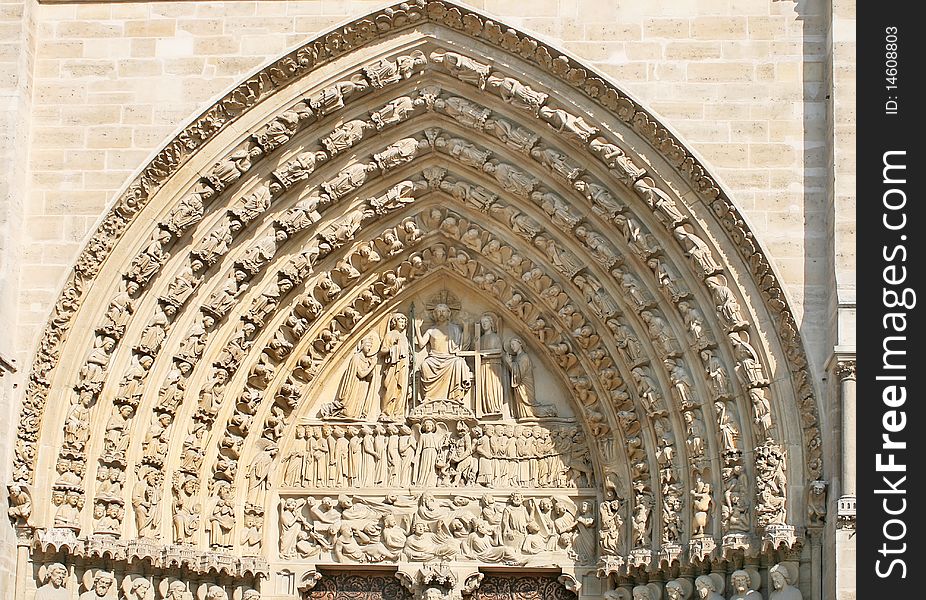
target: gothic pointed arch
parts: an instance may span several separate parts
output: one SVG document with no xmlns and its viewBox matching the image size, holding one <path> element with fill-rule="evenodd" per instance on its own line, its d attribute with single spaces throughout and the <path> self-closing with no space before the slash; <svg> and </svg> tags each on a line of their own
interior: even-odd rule
<svg viewBox="0 0 926 600">
<path fill-rule="evenodd" d="M 823 471 L 815 402 L 797 329 L 773 269 L 732 202 L 682 143 L 635 101 L 587 67 L 524 33 L 448 2 L 423 0 L 378 11 L 309 42 L 249 77 L 172 139 L 117 200 L 74 267 L 49 321 L 30 376 L 18 432 L 11 499 L 35 564 L 106 557 L 127 579 L 148 577 L 169 591 L 214 578 L 203 595 L 274 589 L 309 597 L 316 582 L 337 587 L 338 572 L 381 563 L 395 569 L 407 594 L 474 593 L 483 578 L 480 568 L 511 570 L 491 585 L 508 587 L 525 567 L 553 570 L 523 585 L 595 597 L 649 578 L 656 588 L 673 578 L 743 568 L 752 583 L 760 565 L 793 565 L 808 518 L 805 493 Z"/>
</svg>

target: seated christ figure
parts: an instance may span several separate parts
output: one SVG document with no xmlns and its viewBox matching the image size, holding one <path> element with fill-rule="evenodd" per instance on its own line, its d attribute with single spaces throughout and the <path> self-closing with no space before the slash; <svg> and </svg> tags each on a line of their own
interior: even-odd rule
<svg viewBox="0 0 926 600">
<path fill-rule="evenodd" d="M 473 375 L 465 359 L 457 354 L 461 349 L 463 341 L 463 331 L 461 327 L 450 322 L 451 310 L 447 304 L 441 303 L 434 306 L 431 313 L 433 324 L 421 334 L 421 323 L 418 323 L 417 339 L 418 347 L 427 350 L 427 355 L 419 367 L 423 401 L 442 400 L 462 402 L 472 384 Z"/>
</svg>

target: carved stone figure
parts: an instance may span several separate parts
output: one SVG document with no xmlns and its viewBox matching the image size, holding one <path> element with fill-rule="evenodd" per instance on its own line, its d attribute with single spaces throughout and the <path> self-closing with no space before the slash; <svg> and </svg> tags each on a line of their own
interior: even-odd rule
<svg viewBox="0 0 926 600">
<path fill-rule="evenodd" d="M 366 91 L 368 88 L 367 82 L 360 76 L 356 76 L 349 81 L 340 81 L 324 89 L 311 97 L 309 101 L 311 109 L 319 116 L 323 116 L 336 111 L 344 107 L 346 99 L 352 95 Z"/>
<path fill-rule="evenodd" d="M 78 600 L 101 600 L 109 596 L 111 591 L 115 592 L 113 585 L 117 581 L 111 572 L 100 569 L 93 576 L 93 583 L 90 585 L 90 589 L 78 596 Z"/>
<path fill-rule="evenodd" d="M 330 154 L 334 155 L 350 148 L 362 139 L 366 131 L 375 129 L 375 124 L 368 121 L 358 119 L 354 119 L 346 122 L 335 129 L 326 137 L 322 139 L 322 143 Z"/>
<path fill-rule="evenodd" d="M 148 282 L 170 256 L 169 252 L 164 249 L 171 241 L 171 234 L 167 231 L 158 228 L 153 234 L 148 244 L 133 260 L 126 274 L 127 277 L 142 285 Z"/>
<path fill-rule="evenodd" d="M 733 592 L 729 600 L 761 600 L 762 596 L 756 589 L 759 584 L 759 578 L 758 573 L 740 569 L 733 572 L 730 579 L 731 586 Z"/>
<path fill-rule="evenodd" d="M 416 196 L 420 194 L 428 185 L 423 181 L 415 181 L 405 180 L 389 189 L 384 195 L 369 200 L 370 205 L 377 214 L 384 214 L 398 209 L 414 202 Z"/>
<path fill-rule="evenodd" d="M 682 410 L 686 410 L 694 407 L 697 403 L 694 393 L 694 383 L 688 371 L 680 359 L 665 358 L 663 362 L 669 375 L 672 395 L 678 407 Z"/>
<path fill-rule="evenodd" d="M 328 156 L 325 152 L 319 151 L 307 151 L 299 154 L 294 158 L 284 164 L 279 168 L 273 172 L 274 178 L 282 185 L 284 189 L 288 189 L 297 183 L 306 179 L 315 171 L 317 167 L 327 161 Z"/>
<path fill-rule="evenodd" d="M 216 192 L 220 192 L 240 178 L 242 174 L 248 171 L 252 167 L 251 154 L 247 147 L 243 148 L 239 147 L 225 158 L 214 165 L 209 173 L 205 178 Z"/>
<path fill-rule="evenodd" d="M 583 143 L 588 142 L 589 138 L 597 134 L 598 129 L 586 123 L 582 117 L 574 115 L 562 109 L 555 109 L 546 106 L 539 109 L 539 114 L 540 118 L 548 123 L 556 130 Z"/>
<path fill-rule="evenodd" d="M 713 504 L 711 492 L 711 485 L 707 482 L 698 474 L 696 478 L 694 487 L 691 491 L 693 517 L 692 520 L 692 536 L 699 536 L 708 534 L 708 527 L 710 520 L 711 511 Z"/>
<path fill-rule="evenodd" d="M 569 181 L 573 181 L 582 173 L 582 167 L 570 159 L 567 154 L 559 151 L 554 148 L 542 146 L 535 146 L 530 152 L 531 156 L 537 161 L 548 169 L 554 174 L 559 176 Z"/>
<path fill-rule="evenodd" d="M 443 432 L 438 430 L 435 421 L 431 419 L 425 419 L 422 423 L 416 451 L 415 462 L 417 466 L 414 480 L 416 485 L 422 487 L 434 487 L 437 483 L 437 470 L 438 456 L 446 441 L 447 435 Z"/>
<path fill-rule="evenodd" d="M 428 147 L 427 143 L 411 137 L 401 139 L 387 147 L 382 151 L 373 155 L 373 157 L 380 169 L 384 172 L 411 161 L 416 157 L 419 151 Z"/>
<path fill-rule="evenodd" d="M 684 225 L 680 225 L 673 229 L 673 234 L 688 256 L 690 256 L 705 277 L 709 276 L 721 270 L 721 266 L 715 260 L 709 247 L 706 242 L 695 234 L 688 231 Z"/>
<path fill-rule="evenodd" d="M 371 113 L 370 117 L 378 130 L 381 130 L 388 126 L 397 124 L 409 118 L 418 106 L 424 105 L 424 100 L 420 98 L 414 100 L 408 96 L 401 96 L 388 102 L 381 108 Z"/>
<path fill-rule="evenodd" d="M 620 259 L 620 256 L 616 249 L 599 233 L 590 229 L 583 225 L 579 225 L 575 230 L 575 236 L 584 243 L 591 252 L 596 261 L 606 268 L 610 267 Z"/>
<path fill-rule="evenodd" d="M 738 302 L 733 293 L 727 285 L 727 281 L 724 275 L 713 275 L 705 279 L 705 283 L 710 291 L 717 308 L 717 312 L 723 322 L 731 329 L 736 329 L 744 327 L 747 323 L 744 318 Z"/>
<path fill-rule="evenodd" d="M 503 357 L 511 373 L 511 378 L 510 382 L 512 394 L 511 411 L 514 418 L 519 419 L 528 418 L 536 416 L 535 409 L 536 403 L 533 370 L 533 365 L 530 357 L 527 353 L 522 340 L 518 338 L 510 338 L 507 344 L 508 350 Z"/>
<path fill-rule="evenodd" d="M 351 358 L 342 376 L 336 397 L 343 407 L 343 414 L 351 418 L 364 419 L 369 415 L 373 407 L 379 390 L 378 384 L 374 383 L 374 377 L 377 364 L 377 355 L 380 350 L 380 341 L 378 336 L 375 332 L 371 332 L 361 340 Z"/>
<path fill-rule="evenodd" d="M 206 265 L 213 265 L 219 258 L 227 253 L 233 241 L 233 223 L 227 216 L 222 218 L 205 236 L 194 245 L 190 255 L 197 257 Z M 240 222 L 236 221 L 234 223 L 240 224 Z"/>
<path fill-rule="evenodd" d="M 772 590 L 769 596 L 769 600 L 803 600 L 801 591 L 794 585 L 796 582 L 796 568 L 793 573 L 784 563 L 778 563 L 769 570 L 769 580 Z"/>
<path fill-rule="evenodd" d="M 325 193 L 334 200 L 338 200 L 346 196 L 360 187 L 365 183 L 370 174 L 374 173 L 380 168 L 374 163 L 355 163 L 341 170 L 333 179 L 320 184 Z"/>
<path fill-rule="evenodd" d="M 722 523 L 724 532 L 749 532 L 750 521 L 746 496 L 745 476 L 742 465 L 736 464 L 729 467 L 724 467 L 723 471 L 724 489 L 721 509 L 722 513 Z"/>
<path fill-rule="evenodd" d="M 709 378 L 714 397 L 719 399 L 728 398 L 731 392 L 729 376 L 719 357 L 710 350 L 703 350 L 700 352 L 705 371 Z"/>
<path fill-rule="evenodd" d="M 388 329 L 380 350 L 384 362 L 383 379 L 382 414 L 392 419 L 399 419 L 405 416 L 407 404 L 409 375 L 411 351 L 406 330 L 408 321 L 406 316 L 400 313 L 394 313 L 389 317 Z"/>
<path fill-rule="evenodd" d="M 748 333 L 730 333 L 728 338 L 733 347 L 734 357 L 737 362 L 735 369 L 740 380 L 746 389 L 765 386 L 769 383 L 765 374 L 763 366 L 755 349 L 749 342 Z"/>
<path fill-rule="evenodd" d="M 582 218 L 573 214 L 571 206 L 560 196 L 552 192 L 546 192 L 536 191 L 532 193 L 531 198 L 552 220 L 555 225 L 561 229 L 566 230 L 571 230 Z"/>
<path fill-rule="evenodd" d="M 498 317 L 493 313 L 484 313 L 480 319 L 480 328 L 479 349 L 481 357 L 478 388 L 479 396 L 477 403 L 483 416 L 501 414 L 504 397 L 502 363 L 502 342 L 498 332 Z"/>
<path fill-rule="evenodd" d="M 306 104 L 300 102 L 297 106 L 285 111 L 279 116 L 271 121 L 264 129 L 253 135 L 254 140 L 267 152 L 271 152 L 287 143 L 297 131 L 301 122 L 307 122 L 313 118 L 314 114 Z"/>
<path fill-rule="evenodd" d="M 758 524 L 762 526 L 785 524 L 786 515 L 787 481 L 785 470 L 785 453 L 777 444 L 770 440 L 766 440 L 763 444 L 755 449 L 757 500 L 755 511 Z"/>
<path fill-rule="evenodd" d="M 280 246 L 288 239 L 289 235 L 285 230 L 270 229 L 265 235 L 254 242 L 242 256 L 238 259 L 237 263 L 242 268 L 249 273 L 255 273 L 272 260 Z"/>
<path fill-rule="evenodd" d="M 431 311 L 433 325 L 421 333 L 421 321 L 416 322 L 416 340 L 419 348 L 427 349 L 427 355 L 419 367 L 422 390 L 422 396 L 425 401 L 443 399 L 459 402 L 465 397 L 472 385 L 473 376 L 464 358 L 457 354 L 463 346 L 463 329 L 450 321 L 451 309 L 446 303 L 437 303 Z"/>
<path fill-rule="evenodd" d="M 235 516 L 233 495 L 231 485 L 226 482 L 218 482 L 214 491 L 219 496 L 209 519 L 209 543 L 212 548 L 231 548 L 233 544 L 231 535 L 235 524 Z"/>
<path fill-rule="evenodd" d="M 597 213 L 608 218 L 612 218 L 616 215 L 626 210 L 626 206 L 615 198 L 608 189 L 603 186 L 593 182 L 579 179 L 573 182 L 573 187 L 589 200 L 592 204 L 592 210 Z"/>
<path fill-rule="evenodd" d="M 229 312 L 234 305 L 238 296 L 248 287 L 248 273 L 240 269 L 235 269 L 226 279 L 221 288 L 212 294 L 206 302 L 202 309 L 209 312 L 218 319 L 222 317 Z"/>
<path fill-rule="evenodd" d="M 492 112 L 490 109 L 484 107 L 457 96 L 453 96 L 446 98 L 438 98 L 435 103 L 436 108 L 444 112 L 458 122 L 468 127 L 476 129 L 488 128 L 487 121 Z"/>
<path fill-rule="evenodd" d="M 722 575 L 718 573 L 712 573 L 709 575 L 704 575 L 698 576 L 695 580 L 695 588 L 697 592 L 699 600 L 725 600 L 721 594 L 724 588 L 724 579 Z"/>
<path fill-rule="evenodd" d="M 718 429 L 720 436 L 720 442 L 724 452 L 733 453 L 739 453 L 739 445 L 740 433 L 738 424 L 734 414 L 735 404 L 722 401 L 716 401 L 714 404 L 717 415 Z"/>
<path fill-rule="evenodd" d="M 272 194 L 269 185 L 263 184 L 257 187 L 253 192 L 242 197 L 228 210 L 235 218 L 231 225 L 232 231 L 234 232 L 256 220 L 269 207 L 272 200 Z"/>
<path fill-rule="evenodd" d="M 435 146 L 438 150 L 447 154 L 459 161 L 461 163 L 477 169 L 481 169 L 482 165 L 488 160 L 492 153 L 487 150 L 479 148 L 466 140 L 456 137 L 448 138 L 440 135 L 435 141 Z"/>
<path fill-rule="evenodd" d="M 266 438 L 262 438 L 257 441 L 257 454 L 250 466 L 248 474 L 248 486 L 247 501 L 252 505 L 262 506 L 264 502 L 268 488 L 269 472 L 278 449 L 277 444 Z"/>
<path fill-rule="evenodd" d="M 382 59 L 367 65 L 363 69 L 367 79 L 374 87 L 381 88 L 409 78 L 424 67 L 427 63 L 427 59 L 420 50 L 416 50 L 408 55 L 401 55 L 392 60 Z"/>
<path fill-rule="evenodd" d="M 35 592 L 35 600 L 67 600 L 70 596 L 66 587 L 66 582 L 68 575 L 68 570 L 62 563 L 52 563 L 46 568 L 44 582 Z"/>
<path fill-rule="evenodd" d="M 454 77 L 466 83 L 477 86 L 480 89 L 484 89 L 489 76 L 490 66 L 478 62 L 470 58 L 454 52 L 444 51 L 436 51 L 431 53 L 430 57 L 431 61 L 442 66 L 445 69 Z"/>
<path fill-rule="evenodd" d="M 548 97 L 548 94 L 534 90 L 515 78 L 506 76 L 499 72 L 493 72 L 486 81 L 488 87 L 495 90 L 503 100 L 519 108 L 525 109 L 536 115 Z"/>
<path fill-rule="evenodd" d="M 529 198 L 531 193 L 539 183 L 535 178 L 509 164 L 495 161 L 493 162 L 486 162 L 482 167 L 483 171 L 493 176 L 503 189 L 522 197 Z"/>
<path fill-rule="evenodd" d="M 181 476 L 174 484 L 174 499 L 172 515 L 174 542 L 178 544 L 195 543 L 194 537 L 197 532 L 200 521 L 200 507 L 198 499 L 198 481 L 192 476 Z"/>
<path fill-rule="evenodd" d="M 599 137 L 589 141 L 589 150 L 600 157 L 601 160 L 611 169 L 617 172 L 617 177 L 626 183 L 635 180 L 646 171 L 635 166 L 628 156 L 617 145 L 609 143 L 604 137 Z"/>
<path fill-rule="evenodd" d="M 156 354 L 167 335 L 167 331 L 171 322 L 166 311 L 165 307 L 160 304 L 155 304 L 154 313 L 150 321 L 142 332 L 137 348 L 141 353 L 152 355 Z"/>
<path fill-rule="evenodd" d="M 563 248 L 555 240 L 539 234 L 534 241 L 534 245 L 543 251 L 557 270 L 571 278 L 584 267 L 583 261 L 570 251 Z"/>
<path fill-rule="evenodd" d="M 160 524 L 160 514 L 158 510 L 161 497 L 161 475 L 159 471 L 150 467 L 146 467 L 139 474 L 138 480 L 133 490 L 132 501 L 138 538 L 157 537 Z"/>
<path fill-rule="evenodd" d="M 491 133 L 508 146 L 522 153 L 529 153 L 535 144 L 539 141 L 540 137 L 535 131 L 520 126 L 500 117 L 494 117 L 485 123 L 485 129 Z"/>
<path fill-rule="evenodd" d="M 702 420 L 699 415 L 700 411 L 696 409 L 694 410 L 689 410 L 683 413 L 686 426 L 687 439 L 686 443 L 690 458 L 696 458 L 703 456 L 706 448 L 706 430 Z"/>
</svg>

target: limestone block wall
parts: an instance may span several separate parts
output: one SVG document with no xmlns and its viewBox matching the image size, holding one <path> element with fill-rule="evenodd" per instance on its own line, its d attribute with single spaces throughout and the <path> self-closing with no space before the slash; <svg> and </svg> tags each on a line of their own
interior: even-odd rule
<svg viewBox="0 0 926 600">
<path fill-rule="evenodd" d="M 0 481 L 4 488 L 9 478 L 13 439 L 12 425 L 18 408 L 15 381 L 22 376 L 23 364 L 31 351 L 19 352 L 17 337 L 12 334 L 12 327 L 17 321 L 20 307 L 19 268 L 22 250 L 20 239 L 24 209 L 28 162 L 26 158 L 30 126 L 30 104 L 34 59 L 35 27 L 33 6 L 22 0 L 0 1 L 0 323 L 9 335 L 0 335 L 0 357 L 4 361 L 15 359 L 19 373 L 12 374 L 0 363 L 0 430 Z M 7 591 L 12 589 L 15 560 L 15 541 L 12 528 L 0 526 L 0 597 L 6 598 Z M 2 494 L 0 513 L 6 515 L 6 494 Z"/>
<path fill-rule="evenodd" d="M 0 351 L 18 360 L 20 372 L 3 378 L 0 390 L 0 424 L 15 419 L 17 397 L 11 385 L 26 376 L 34 348 L 68 269 L 116 193 L 174 132 L 257 67 L 337 23 L 380 7 L 381 2 L 342 0 L 200 2 L 196 1 L 75 3 L 20 1 L 0 3 L 0 40 L 19 40 L 0 44 L 0 188 L 0 320 L 10 333 L 0 341 Z M 833 275 L 831 233 L 854 237 L 854 221 L 832 221 L 830 150 L 836 132 L 845 137 L 853 113 L 847 102 L 828 125 L 826 64 L 830 61 L 832 12 L 827 0 L 655 0 L 632 2 L 589 0 L 476 0 L 465 3 L 542 37 L 602 71 L 655 112 L 696 151 L 742 209 L 779 272 L 801 326 L 811 361 L 820 373 L 832 345 L 826 323 Z M 12 541 L 0 537 L 0 597 L 6 598 L 12 565 Z M 846 99 L 850 78 L 849 47 L 840 44 L 836 76 Z M 0 436 L 0 480 L 7 481 L 10 436 Z M 836 193 L 842 211 L 852 199 L 845 171 Z M 836 161 L 845 166 L 850 157 L 840 153 Z M 845 272 L 848 256 L 838 259 Z"/>
</svg>

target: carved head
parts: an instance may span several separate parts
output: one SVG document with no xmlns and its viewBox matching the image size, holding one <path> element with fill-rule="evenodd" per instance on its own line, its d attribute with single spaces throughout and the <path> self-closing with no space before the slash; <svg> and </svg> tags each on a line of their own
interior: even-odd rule
<svg viewBox="0 0 926 600">
<path fill-rule="evenodd" d="M 114 582 L 114 576 L 111 572 L 101 570 L 95 575 L 93 583 L 93 588 L 98 597 L 105 597 Z"/>
<path fill-rule="evenodd" d="M 47 582 L 51 584 L 53 587 L 58 588 L 63 587 L 68 571 L 64 565 L 60 563 L 53 563 L 48 567 L 47 574 Z"/>
<path fill-rule="evenodd" d="M 432 317 L 436 323 L 445 323 L 449 321 L 451 314 L 451 309 L 447 304 L 443 303 L 438 303 L 432 310 Z"/>
<path fill-rule="evenodd" d="M 167 596 L 169 598 L 173 598 L 177 600 L 181 599 L 186 591 L 186 585 L 181 581 L 174 581 L 169 584 Z"/>
<path fill-rule="evenodd" d="M 651 590 L 647 586 L 643 585 L 639 585 L 634 587 L 632 592 L 632 596 L 634 600 L 653 600 Z"/>
<path fill-rule="evenodd" d="M 422 431 L 429 433 L 435 431 L 436 427 L 435 422 L 431 419 L 425 419 L 422 424 Z"/>
<path fill-rule="evenodd" d="M 497 318 L 494 314 L 490 312 L 485 312 L 480 318 L 480 326 L 483 332 L 487 333 L 496 331 Z"/>
<path fill-rule="evenodd" d="M 135 596 L 135 598 L 141 599 L 145 599 L 151 587 L 150 581 L 144 577 L 139 577 L 132 581 L 130 589 L 131 594 Z"/>
<path fill-rule="evenodd" d="M 388 326 L 390 330 L 403 331 L 407 328 L 407 318 L 404 314 L 400 313 L 393 313 L 389 319 Z"/>
<path fill-rule="evenodd" d="M 522 352 L 523 348 L 523 341 L 519 338 L 515 337 L 510 339 L 508 343 L 512 354 L 518 354 Z"/>
<path fill-rule="evenodd" d="M 206 600 L 227 600 L 227 594 L 223 588 L 216 585 L 209 586 L 206 595 Z"/>
<path fill-rule="evenodd" d="M 707 575 L 703 575 L 696 578 L 695 585 L 699 598 L 706 599 L 713 593 L 717 591 L 713 579 Z"/>
<path fill-rule="evenodd" d="M 731 576 L 731 583 L 735 591 L 739 594 L 743 594 L 750 589 L 751 579 L 748 573 L 744 570 L 735 570 Z"/>
</svg>

